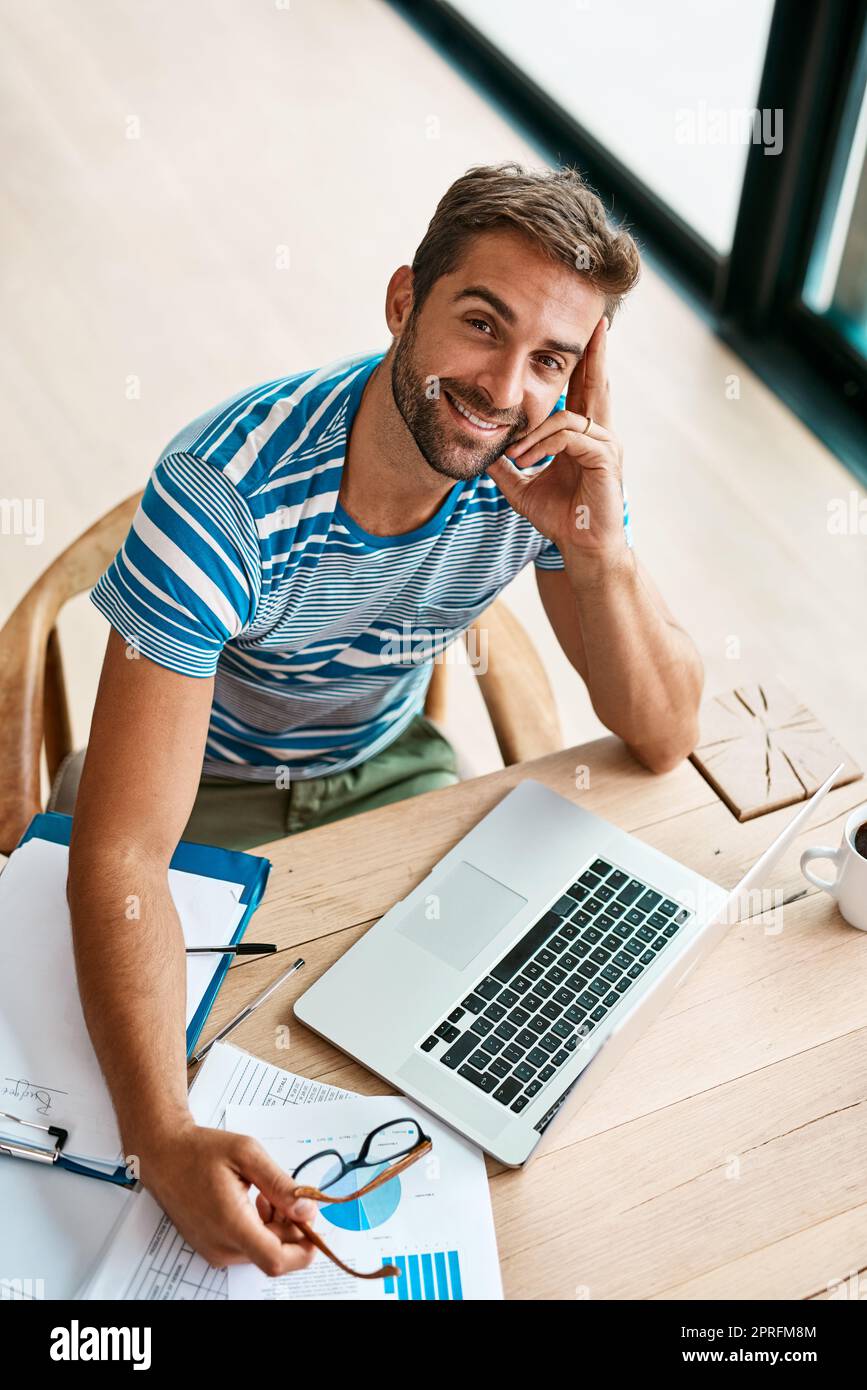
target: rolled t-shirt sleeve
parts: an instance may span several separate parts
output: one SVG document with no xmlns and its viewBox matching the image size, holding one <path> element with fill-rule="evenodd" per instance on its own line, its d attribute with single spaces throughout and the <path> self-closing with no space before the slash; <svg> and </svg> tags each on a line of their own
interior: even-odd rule
<svg viewBox="0 0 867 1390">
<path fill-rule="evenodd" d="M 91 600 L 126 641 L 156 663 L 180 673 L 200 677 L 213 675 L 225 642 L 240 635 L 253 621 L 261 591 L 261 557 L 256 526 L 247 501 L 218 468 L 187 453 L 172 453 L 161 459 L 152 473 L 123 546 L 91 592 Z"/>
<path fill-rule="evenodd" d="M 561 570 L 565 567 L 561 553 L 554 542 L 546 540 L 534 562 L 536 568 L 552 570 Z M 633 539 L 627 490 L 623 485 L 623 523 L 626 542 L 629 547 L 633 548 Z"/>
</svg>

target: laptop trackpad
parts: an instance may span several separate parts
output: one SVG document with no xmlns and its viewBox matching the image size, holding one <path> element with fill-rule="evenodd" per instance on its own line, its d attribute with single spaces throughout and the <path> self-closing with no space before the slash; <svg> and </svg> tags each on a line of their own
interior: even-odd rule
<svg viewBox="0 0 867 1390">
<path fill-rule="evenodd" d="M 460 971 L 490 942 L 527 903 L 526 899 L 469 863 L 462 860 L 441 876 L 432 876 L 428 891 L 412 906 L 396 928 L 398 932 Z"/>
</svg>

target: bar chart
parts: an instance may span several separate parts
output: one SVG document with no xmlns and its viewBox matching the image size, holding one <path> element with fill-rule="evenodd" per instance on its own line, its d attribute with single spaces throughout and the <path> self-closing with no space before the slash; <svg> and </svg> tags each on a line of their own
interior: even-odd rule
<svg viewBox="0 0 867 1390">
<path fill-rule="evenodd" d="M 382 1264 L 394 1264 L 401 1272 L 398 1278 L 388 1278 L 383 1281 L 384 1295 L 406 1301 L 457 1301 L 463 1299 L 462 1281 L 459 1256 L 455 1249 L 445 1252 L 425 1252 L 383 1257 Z"/>
</svg>

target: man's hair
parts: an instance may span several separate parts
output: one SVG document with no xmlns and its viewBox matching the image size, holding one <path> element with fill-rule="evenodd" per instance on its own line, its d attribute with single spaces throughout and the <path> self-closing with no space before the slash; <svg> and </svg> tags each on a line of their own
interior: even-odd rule
<svg viewBox="0 0 867 1390">
<path fill-rule="evenodd" d="M 641 273 L 638 247 L 627 230 L 609 221 L 601 201 L 575 169 L 529 170 L 515 162 L 473 167 L 451 185 L 439 203 L 413 261 L 415 310 L 419 310 L 436 280 L 456 269 L 468 243 L 480 233 L 504 227 L 524 234 L 554 260 L 570 266 L 605 297 L 605 312 L 610 321 Z"/>
</svg>

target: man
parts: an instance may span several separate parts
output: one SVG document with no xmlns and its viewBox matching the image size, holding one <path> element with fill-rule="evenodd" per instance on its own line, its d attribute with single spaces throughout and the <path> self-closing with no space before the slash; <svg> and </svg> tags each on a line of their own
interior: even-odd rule
<svg viewBox="0 0 867 1390">
<path fill-rule="evenodd" d="M 253 387 L 199 418 L 172 440 L 155 468 L 126 543 L 94 591 L 93 599 L 112 624 L 75 816 L 69 887 L 79 982 L 87 1023 L 113 1096 L 126 1153 L 137 1155 L 142 1179 L 196 1250 L 214 1264 L 251 1260 L 271 1275 L 302 1267 L 313 1257 L 292 1218 L 310 1218 L 309 1203 L 293 1207 L 292 1182 L 251 1139 L 194 1126 L 188 1110 L 184 1040 L 185 960 L 181 933 L 167 885 L 167 864 L 181 836 L 243 847 L 455 780 L 453 750 L 420 712 L 433 658 L 531 561 L 544 607 L 563 650 L 588 686 L 595 711 L 649 769 L 669 770 L 694 747 L 702 673 L 696 650 L 670 613 L 632 551 L 605 365 L 607 326 L 640 271 L 637 249 L 627 232 L 610 225 L 598 200 L 573 171 L 535 172 L 504 166 L 471 170 L 444 195 L 412 264 L 394 272 L 385 297 L 390 350 Z M 416 632 L 421 642 L 408 655 L 396 637 Z M 139 921 L 126 921 L 128 894 L 140 900 Z M 246 1196 L 251 1183 L 262 1193 L 254 1210 Z"/>
</svg>

